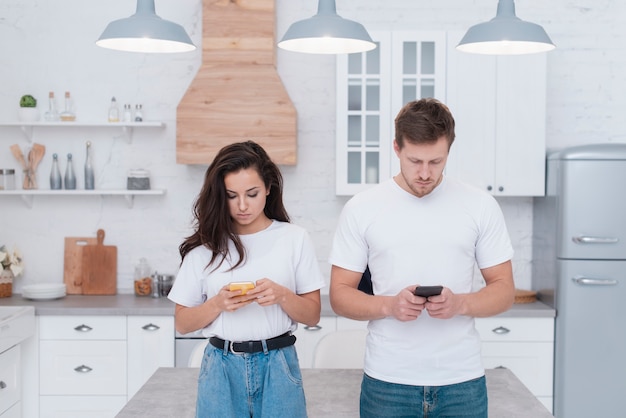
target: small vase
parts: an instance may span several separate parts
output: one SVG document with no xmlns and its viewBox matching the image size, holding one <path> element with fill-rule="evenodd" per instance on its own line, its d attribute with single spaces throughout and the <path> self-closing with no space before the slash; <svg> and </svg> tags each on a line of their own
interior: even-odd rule
<svg viewBox="0 0 626 418">
<path fill-rule="evenodd" d="M 39 109 L 36 107 L 32 108 L 20 107 L 18 110 L 18 116 L 20 121 L 23 122 L 36 122 L 39 120 L 40 116 Z"/>
<path fill-rule="evenodd" d="M 0 298 L 5 297 L 12 297 L 12 285 L 14 277 L 13 272 L 8 268 L 1 270 L 0 273 Z"/>
</svg>

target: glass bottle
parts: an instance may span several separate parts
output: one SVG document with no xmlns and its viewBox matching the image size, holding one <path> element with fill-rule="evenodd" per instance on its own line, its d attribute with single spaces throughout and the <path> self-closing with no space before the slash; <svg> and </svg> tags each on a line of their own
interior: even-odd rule
<svg viewBox="0 0 626 418">
<path fill-rule="evenodd" d="M 152 292 L 152 279 L 150 273 L 150 266 L 145 258 L 141 258 L 138 265 L 135 266 L 134 281 L 134 285 L 135 295 L 140 296 L 151 296 Z"/>
<path fill-rule="evenodd" d="M 142 105 L 141 104 L 137 104 L 135 107 L 135 116 L 134 120 L 135 122 L 139 122 L 143 121 Z"/>
<path fill-rule="evenodd" d="M 67 158 L 67 162 L 65 174 L 64 179 L 64 188 L 70 190 L 76 189 L 76 178 L 73 166 L 72 154 L 68 152 Z"/>
<path fill-rule="evenodd" d="M 56 104 L 54 94 L 54 92 L 50 91 L 49 94 L 49 101 L 48 110 L 45 112 L 44 117 L 45 120 L 50 122 L 59 120 L 59 114 L 56 108 Z"/>
<path fill-rule="evenodd" d="M 85 162 L 84 171 L 85 190 L 93 190 L 95 185 L 93 163 L 92 161 L 91 142 L 87 140 L 86 147 L 86 158 Z"/>
<path fill-rule="evenodd" d="M 62 189 L 62 180 L 58 164 L 58 156 L 55 152 L 53 155 L 53 160 L 52 167 L 50 175 L 50 190 L 57 190 Z"/>
<path fill-rule="evenodd" d="M 61 122 L 62 121 L 74 121 L 76 120 L 76 116 L 73 109 L 73 101 L 68 90 L 65 93 L 65 106 L 64 110 L 60 115 Z"/>
<path fill-rule="evenodd" d="M 109 109 L 108 116 L 108 121 L 111 122 L 119 122 L 119 110 L 117 102 L 115 97 L 112 97 Z"/>
<path fill-rule="evenodd" d="M 124 107 L 123 121 L 126 122 L 132 122 L 132 118 L 131 105 L 129 104 L 125 104 Z"/>
</svg>

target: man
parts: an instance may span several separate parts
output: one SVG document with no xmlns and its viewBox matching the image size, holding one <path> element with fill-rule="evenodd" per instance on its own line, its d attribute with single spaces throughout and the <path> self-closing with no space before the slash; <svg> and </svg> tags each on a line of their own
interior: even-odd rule
<svg viewBox="0 0 626 418">
<path fill-rule="evenodd" d="M 493 196 L 443 175 L 450 148 L 455 138 L 455 122 L 447 106 L 434 99 L 422 99 L 405 105 L 396 118 L 393 148 L 400 162 L 400 172 L 393 178 L 355 196 L 346 204 L 340 218 L 330 257 L 331 269 L 330 301 L 336 313 L 349 318 L 369 321 L 360 405 L 361 417 L 487 417 L 487 395 L 478 334 L 474 327 L 474 318 L 491 316 L 509 309 L 515 299 L 511 262 L 513 251 L 501 210 Z M 442 285 L 441 295 L 427 297 L 414 296 L 416 286 Z M 370 270 L 374 296 L 357 290 L 362 274 L 368 266 Z M 486 284 L 481 290 L 472 293 L 474 265 L 479 268 Z"/>
</svg>

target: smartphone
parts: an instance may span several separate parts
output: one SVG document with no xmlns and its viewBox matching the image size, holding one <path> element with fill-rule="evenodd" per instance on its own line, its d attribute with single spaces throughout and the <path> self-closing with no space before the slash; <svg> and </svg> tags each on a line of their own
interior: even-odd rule
<svg viewBox="0 0 626 418">
<path fill-rule="evenodd" d="M 231 282 L 229 285 L 229 290 L 232 291 L 236 290 L 240 290 L 243 292 L 240 294 L 244 295 L 251 289 L 255 288 L 255 284 L 253 282 L 249 281 L 245 281 L 243 282 Z"/>
<path fill-rule="evenodd" d="M 429 298 L 427 297 L 434 296 L 441 294 L 443 287 L 444 286 L 417 286 L 414 292 L 414 295 Z"/>
</svg>

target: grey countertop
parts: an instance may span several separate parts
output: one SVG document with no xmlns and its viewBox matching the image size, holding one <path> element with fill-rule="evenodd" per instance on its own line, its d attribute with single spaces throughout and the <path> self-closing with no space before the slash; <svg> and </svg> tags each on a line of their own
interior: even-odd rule
<svg viewBox="0 0 626 418">
<path fill-rule="evenodd" d="M 160 368 L 154 374 L 118 414 L 116 418 L 125 418 L 148 417 L 157 418 L 164 417 L 191 418 L 195 416 L 195 406 L 197 391 L 198 368 Z M 302 373 L 309 418 L 346 418 L 359 416 L 358 409 L 362 371 L 357 369 L 346 370 L 340 369 L 303 369 Z M 489 402 L 489 418 L 548 418 L 553 417 L 548 411 L 509 369 L 488 369 L 486 373 Z"/>
<path fill-rule="evenodd" d="M 0 298 L 0 306 L 7 306 L 30 305 L 35 306 L 35 315 L 174 315 L 174 304 L 166 298 L 138 297 L 133 294 L 124 294 L 100 296 L 86 295 L 68 295 L 60 299 L 52 300 L 32 300 L 23 298 L 20 294 L 14 294 L 8 298 Z M 516 304 L 509 310 L 498 316 L 504 317 L 555 317 L 555 310 L 542 302 L 536 302 L 525 304 Z M 329 302 L 328 295 L 322 295 L 322 316 L 335 316 Z"/>
</svg>

